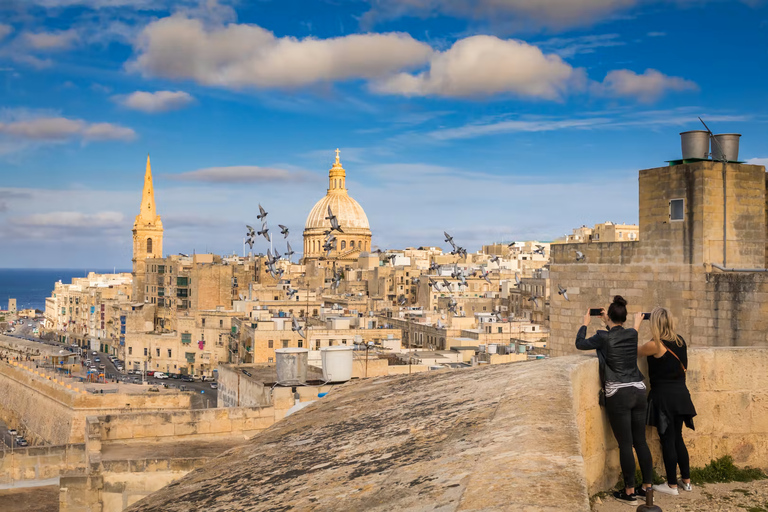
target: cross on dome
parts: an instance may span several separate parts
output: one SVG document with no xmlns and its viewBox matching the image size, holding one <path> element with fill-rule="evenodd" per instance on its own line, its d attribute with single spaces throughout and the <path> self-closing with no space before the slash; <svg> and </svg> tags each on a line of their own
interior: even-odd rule
<svg viewBox="0 0 768 512">
<path fill-rule="evenodd" d="M 340 151 L 338 148 L 335 150 L 336 156 L 335 163 L 338 164 L 340 164 L 339 153 L 340 155 Z"/>
</svg>

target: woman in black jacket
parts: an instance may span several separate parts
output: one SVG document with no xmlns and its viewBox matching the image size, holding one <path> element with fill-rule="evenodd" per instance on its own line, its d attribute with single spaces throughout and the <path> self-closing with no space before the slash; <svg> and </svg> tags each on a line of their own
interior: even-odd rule
<svg viewBox="0 0 768 512">
<path fill-rule="evenodd" d="M 618 500 L 631 504 L 637 503 L 637 495 L 644 496 L 645 490 L 652 486 L 652 456 L 645 437 L 646 411 L 647 407 L 644 379 L 637 365 L 638 349 L 637 326 L 628 330 L 623 327 L 627 317 L 626 300 L 617 294 L 607 312 L 603 308 L 601 318 L 609 330 L 600 330 L 592 337 L 586 338 L 587 330 L 591 317 L 588 311 L 584 318 L 584 324 L 579 330 L 576 340 L 576 348 L 580 350 L 596 350 L 600 363 L 600 374 L 603 381 L 605 396 L 605 409 L 620 451 L 620 461 L 625 487 L 622 491 L 616 491 L 614 495 Z M 643 478 L 643 485 L 635 489 L 635 462 L 633 447 L 637 455 Z"/>
<path fill-rule="evenodd" d="M 639 350 L 640 356 L 647 356 L 649 377 L 651 389 L 648 399 L 648 424 L 657 428 L 660 438 L 667 477 L 667 483 L 653 486 L 656 491 L 674 495 L 679 495 L 678 487 L 691 492 L 689 456 L 682 435 L 683 424 L 694 430 L 693 417 L 697 415 L 686 384 L 686 374 L 688 365 L 687 348 L 685 340 L 675 332 L 673 318 L 667 309 L 658 307 L 653 310 L 650 320 L 652 340 L 644 344 Z M 678 483 L 676 470 L 679 464 L 681 478 Z"/>
</svg>

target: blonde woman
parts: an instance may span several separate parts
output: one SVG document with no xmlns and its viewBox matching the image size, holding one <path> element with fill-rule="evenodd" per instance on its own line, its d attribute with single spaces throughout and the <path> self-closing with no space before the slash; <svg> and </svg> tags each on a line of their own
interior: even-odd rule
<svg viewBox="0 0 768 512">
<path fill-rule="evenodd" d="M 647 423 L 658 430 L 667 477 L 667 483 L 653 486 L 654 490 L 673 495 L 679 495 L 678 485 L 687 491 L 691 491 L 689 456 L 683 439 L 682 430 L 684 423 L 689 429 L 694 429 L 693 418 L 696 412 L 686 385 L 686 374 L 688 365 L 687 348 L 685 340 L 675 332 L 674 320 L 669 311 L 661 307 L 657 307 L 651 312 L 650 323 L 652 339 L 638 349 L 639 356 L 647 356 L 649 379 L 651 388 L 648 398 L 648 410 Z M 642 321 L 642 312 L 635 319 L 635 325 Z M 677 465 L 680 469 L 681 479 L 677 480 Z"/>
</svg>

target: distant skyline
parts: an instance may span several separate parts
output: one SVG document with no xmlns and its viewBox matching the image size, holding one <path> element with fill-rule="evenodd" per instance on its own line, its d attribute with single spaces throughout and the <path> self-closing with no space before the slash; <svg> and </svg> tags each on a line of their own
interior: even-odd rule
<svg viewBox="0 0 768 512">
<path fill-rule="evenodd" d="M 147 152 L 151 155 L 157 204 L 165 228 L 164 247 L 166 254 L 205 252 L 241 254 L 245 223 L 256 224 L 258 202 L 270 211 L 270 225 L 289 225 L 291 245 L 300 252 L 306 215 L 325 193 L 335 148 L 339 147 L 350 194 L 366 209 L 375 245 L 383 249 L 443 244 L 443 229 L 470 251 L 497 240 L 552 240 L 580 226 L 607 221 L 637 223 L 637 171 L 680 157 L 679 132 L 701 128 L 696 118 L 701 115 L 717 133 L 742 132 L 740 160 L 766 165 L 768 156 L 766 117 L 768 61 L 768 2 L 711 0 L 543 0 L 257 0 L 8 0 L 0 8 L 0 267 L 109 268 L 130 267 L 132 223 L 138 212 Z M 267 246 L 260 240 L 253 251 L 264 252 Z"/>
</svg>

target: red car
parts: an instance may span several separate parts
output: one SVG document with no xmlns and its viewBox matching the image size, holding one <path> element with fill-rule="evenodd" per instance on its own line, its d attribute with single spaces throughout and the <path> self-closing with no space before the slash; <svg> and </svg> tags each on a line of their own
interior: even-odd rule
<svg viewBox="0 0 768 512">
<path fill-rule="evenodd" d="M 146 375 L 151 377 L 152 376 L 154 375 L 154 371 L 148 371 L 147 370 Z"/>
</svg>

